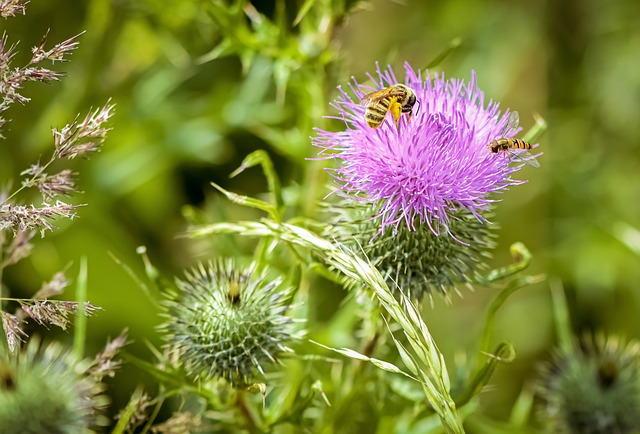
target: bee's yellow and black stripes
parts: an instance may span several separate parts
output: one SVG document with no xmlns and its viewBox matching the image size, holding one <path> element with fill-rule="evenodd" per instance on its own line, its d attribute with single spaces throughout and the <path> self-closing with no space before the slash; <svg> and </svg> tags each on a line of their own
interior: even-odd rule
<svg viewBox="0 0 640 434">
<path fill-rule="evenodd" d="M 501 138 L 491 142 L 489 145 L 491 152 L 496 153 L 503 151 L 507 151 L 513 149 L 520 149 L 529 150 L 533 147 L 529 143 L 521 139 L 513 138 Z"/>
<path fill-rule="evenodd" d="M 368 105 L 365 113 L 365 118 L 367 123 L 369 127 L 374 128 L 378 128 L 383 121 L 391 105 L 396 103 L 396 97 L 390 97 L 388 98 L 383 98 L 375 102 Z"/>
</svg>

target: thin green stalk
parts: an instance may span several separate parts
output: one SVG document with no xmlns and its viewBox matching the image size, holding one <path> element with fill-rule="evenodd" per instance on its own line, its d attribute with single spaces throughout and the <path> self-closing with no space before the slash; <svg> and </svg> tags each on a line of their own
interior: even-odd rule
<svg viewBox="0 0 640 434">
<path fill-rule="evenodd" d="M 4 298 L 3 297 L 4 294 L 3 275 L 4 268 L 1 264 L 3 264 L 4 260 L 3 256 L 4 250 L 0 248 L 0 316 L 4 314 L 3 305 Z M 0 355 L 9 354 L 9 345 L 7 341 L 7 336 L 2 319 L 0 317 L 0 332 L 2 333 L 2 337 L 0 339 Z"/>
<path fill-rule="evenodd" d="M 537 276 L 523 276 L 513 280 L 493 299 L 488 309 L 484 325 L 484 329 L 479 347 L 481 352 L 490 352 L 491 337 L 493 332 L 497 312 L 511 295 L 518 290 L 530 285 L 544 281 L 544 276 L 539 275 Z"/>
<path fill-rule="evenodd" d="M 437 67 L 441 63 L 455 50 L 461 46 L 463 41 L 461 37 L 456 37 L 451 40 L 443 50 L 428 64 L 426 69 L 431 69 Z"/>
<path fill-rule="evenodd" d="M 19 194 L 20 192 L 29 187 L 32 186 L 33 181 L 38 178 L 41 174 L 45 172 L 50 165 L 55 161 L 56 157 L 55 153 L 48 162 L 42 166 L 40 168 L 28 181 L 23 182 L 21 186 L 2 201 L 1 200 L 0 205 L 3 205 L 9 202 L 13 198 Z"/>
<path fill-rule="evenodd" d="M 74 353 L 79 360 L 84 357 L 85 342 L 86 338 L 87 319 L 85 315 L 85 304 L 87 300 L 87 259 L 83 256 L 80 261 L 80 269 L 78 275 L 76 289 L 76 296 L 77 308 L 74 338 Z"/>
<path fill-rule="evenodd" d="M 534 119 L 536 123 L 525 133 L 523 137 L 525 141 L 533 143 L 537 141 L 540 136 L 545 132 L 547 128 L 547 124 L 545 120 L 538 114 L 534 115 Z"/>
<path fill-rule="evenodd" d="M 552 301 L 552 306 L 558 342 L 559 347 L 566 353 L 569 354 L 574 351 L 574 347 L 570 322 L 569 312 L 562 284 L 559 278 L 555 278 L 550 282 L 550 286 Z"/>
<path fill-rule="evenodd" d="M 156 294 L 152 293 L 148 285 L 139 278 L 130 266 L 126 264 L 113 254 L 114 253 L 108 252 L 114 262 L 118 265 L 130 276 L 137 286 L 139 288 L 140 288 L 147 299 L 154 307 L 159 307 L 160 303 Z M 146 254 L 146 246 L 140 246 L 135 250 L 141 257 L 145 266 L 145 270 L 148 278 L 156 284 L 157 288 L 161 287 L 158 282 L 160 275 L 150 262 Z"/>
<path fill-rule="evenodd" d="M 526 427 L 527 423 L 530 419 L 535 397 L 535 388 L 533 380 L 524 384 L 521 391 L 512 408 L 509 420 L 511 424 L 519 429 Z"/>
<path fill-rule="evenodd" d="M 145 434 L 151 430 L 152 426 L 156 419 L 161 409 L 165 399 L 160 392 L 156 402 L 151 413 L 147 419 L 147 421 L 140 434 Z"/>
<path fill-rule="evenodd" d="M 260 433 L 264 432 L 259 426 L 259 422 L 257 417 L 248 403 L 244 391 L 238 389 L 237 394 L 237 399 L 236 403 L 240 412 L 243 416 L 246 422 L 246 426 L 247 430 L 251 433 Z"/>
<path fill-rule="evenodd" d="M 513 276 L 527 268 L 531 262 L 532 256 L 530 252 L 522 242 L 515 242 L 510 247 L 510 252 L 515 262 L 512 264 L 494 269 L 481 278 L 480 283 L 487 284 Z"/>
<path fill-rule="evenodd" d="M 118 421 L 111 434 L 124 434 L 127 425 L 135 412 L 136 412 L 137 406 L 144 393 L 142 387 L 138 386 L 134 391 L 128 403 L 119 416 Z"/>
</svg>

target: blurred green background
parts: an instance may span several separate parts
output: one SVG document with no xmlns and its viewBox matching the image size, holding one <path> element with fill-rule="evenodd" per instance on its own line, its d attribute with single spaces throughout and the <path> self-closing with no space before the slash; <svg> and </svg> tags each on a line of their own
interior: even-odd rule
<svg viewBox="0 0 640 434">
<path fill-rule="evenodd" d="M 8 270 L 5 278 L 16 296 L 28 296 L 56 272 L 67 267 L 69 277 L 77 274 L 80 257 L 89 259 L 89 301 L 105 309 L 89 321 L 89 352 L 95 352 L 124 327 L 129 327 L 134 353 L 146 355 L 145 340 L 159 345 L 157 310 L 112 255 L 142 276 L 143 268 L 135 247 L 146 245 L 152 261 L 168 279 L 200 260 L 221 255 L 251 255 L 254 240 L 219 237 L 206 241 L 181 239 L 189 218 L 199 222 L 260 218 L 257 212 L 232 205 L 210 186 L 211 181 L 238 193 L 262 197 L 267 187 L 260 169 L 251 169 L 233 179 L 227 178 L 248 152 L 266 148 L 283 182 L 291 215 L 317 216 L 317 203 L 327 192 L 328 179 L 318 163 L 305 160 L 316 153 L 310 142 L 313 127 L 338 128 L 321 117 L 334 113 L 328 102 L 338 96 L 334 86 L 345 85 L 351 75 L 364 82 L 366 72 L 375 72 L 375 62 L 392 65 L 400 78 L 404 61 L 422 70 L 457 37 L 462 44 L 434 69 L 451 77 L 468 79 L 473 68 L 485 95 L 520 113 L 522 128 L 529 129 L 537 112 L 550 126 L 539 142 L 541 169 L 526 167 L 516 176 L 530 181 L 504 194 L 496 212 L 500 236 L 492 266 L 510 263 L 509 244 L 522 240 L 535 255 L 530 273 L 543 273 L 560 280 L 567 292 L 575 331 L 604 330 L 638 338 L 640 298 L 640 199 L 640 4 L 631 0 L 501 1 L 364 1 L 339 20 L 323 14 L 323 8 L 341 8 L 342 2 L 317 1 L 299 25 L 292 24 L 303 1 L 253 1 L 247 12 L 262 23 L 258 34 L 248 34 L 248 17 L 242 9 L 228 22 L 216 15 L 221 5 L 233 9 L 234 2 L 136 0 L 56 0 L 28 3 L 27 14 L 1 22 L 11 42 L 20 41 L 16 63 L 23 63 L 49 27 L 49 40 L 56 43 L 86 30 L 70 62 L 58 66 L 67 76 L 54 85 L 28 84 L 24 94 L 33 99 L 28 105 L 12 107 L 0 153 L 1 182 L 12 179 L 51 148 L 50 130 L 112 99 L 117 109 L 104 150 L 91 160 L 74 162 L 83 192 L 78 220 L 61 223 L 58 231 L 37 242 L 32 258 Z M 547 282 L 515 293 L 498 316 L 495 339 L 512 341 L 518 354 L 517 361 L 499 368 L 481 402 L 484 412 L 505 418 L 521 386 L 531 378 L 531 368 L 555 344 Z M 440 300 L 425 308 L 425 318 L 453 370 L 457 358 L 474 350 L 485 307 L 496 291 L 478 287 L 449 305 Z M 320 279 L 312 281 L 312 335 L 328 321 L 344 293 Z M 113 391 L 117 407 L 122 405 L 138 377 L 125 370 L 131 383 L 123 382 Z"/>
</svg>

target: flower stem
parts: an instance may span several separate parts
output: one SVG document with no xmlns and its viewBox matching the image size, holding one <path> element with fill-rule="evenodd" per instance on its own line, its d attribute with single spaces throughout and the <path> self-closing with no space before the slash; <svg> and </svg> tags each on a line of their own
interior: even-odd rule
<svg viewBox="0 0 640 434">
<path fill-rule="evenodd" d="M 74 336 L 74 352 L 79 361 L 84 357 L 84 351 L 86 336 L 87 319 L 85 315 L 85 303 L 87 299 L 87 261 L 86 257 L 82 257 L 80 263 L 80 270 L 78 274 L 78 279 L 76 289 L 76 295 L 77 309 L 75 325 L 76 325 Z"/>
<path fill-rule="evenodd" d="M 0 205 L 7 203 L 16 196 L 22 191 L 28 187 L 32 186 L 33 181 L 36 179 L 55 161 L 56 157 L 52 156 L 49 162 L 48 162 L 37 171 L 28 181 L 24 181 L 21 186 L 2 201 Z"/>
<path fill-rule="evenodd" d="M 237 390 L 237 405 L 239 410 L 243 416 L 246 422 L 246 427 L 250 433 L 259 433 L 264 432 L 259 429 L 257 421 L 255 415 L 249 406 L 246 400 L 245 392 L 241 390 Z"/>
<path fill-rule="evenodd" d="M 574 347 L 570 322 L 569 313 L 562 284 L 559 278 L 555 278 L 550 283 L 554 321 L 556 326 L 556 330 L 558 342 L 558 346 L 564 351 L 569 354 L 574 351 Z"/>
</svg>

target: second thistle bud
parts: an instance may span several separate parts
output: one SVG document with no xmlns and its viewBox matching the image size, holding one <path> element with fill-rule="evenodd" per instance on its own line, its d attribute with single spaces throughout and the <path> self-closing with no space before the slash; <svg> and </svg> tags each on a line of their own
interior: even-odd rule
<svg viewBox="0 0 640 434">
<path fill-rule="evenodd" d="M 101 415 L 108 402 L 105 396 L 101 394 L 103 385 L 87 374 L 88 364 L 78 363 L 73 356 L 56 343 L 40 346 L 38 339 L 32 339 L 22 351 L 0 356 L 0 432 L 4 434 L 77 433 L 90 433 L 98 425 L 104 425 L 106 421 Z"/>
<path fill-rule="evenodd" d="M 584 433 L 599 434 L 611 433 L 626 434 L 637 433 L 640 429 L 640 342 L 632 342 L 625 344 L 616 338 L 599 335 L 582 339 L 578 348 L 571 352 L 558 352 L 548 364 L 544 366 L 539 382 L 540 403 L 538 409 L 538 419 L 547 428 L 547 432 L 574 434 Z"/>
<path fill-rule="evenodd" d="M 264 363 L 277 363 L 279 354 L 290 349 L 285 345 L 292 337 L 292 319 L 284 315 L 289 307 L 290 289 L 280 289 L 283 278 L 268 279 L 266 271 L 257 272 L 255 265 L 245 268 L 237 267 L 232 260 L 204 264 L 186 273 L 185 278 L 177 281 L 176 290 L 169 294 L 165 307 L 166 322 L 162 327 L 165 331 L 169 349 L 175 353 L 189 375 L 201 380 L 223 378 L 235 385 L 248 384 L 254 377 L 255 370 L 264 374 Z"/>
</svg>

